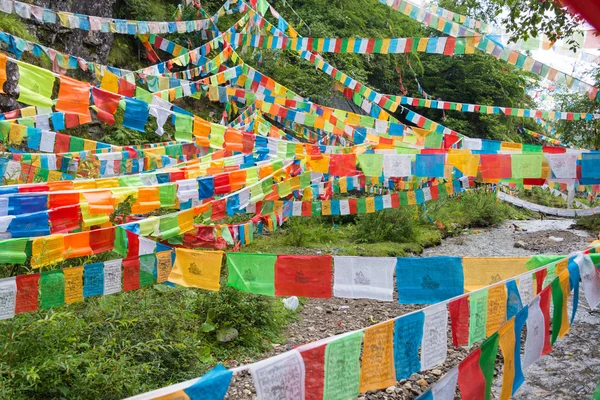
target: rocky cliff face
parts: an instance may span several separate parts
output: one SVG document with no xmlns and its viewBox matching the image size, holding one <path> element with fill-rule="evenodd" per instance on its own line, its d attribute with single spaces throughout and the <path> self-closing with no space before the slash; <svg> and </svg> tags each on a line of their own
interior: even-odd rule
<svg viewBox="0 0 600 400">
<path fill-rule="evenodd" d="M 92 61 L 105 64 L 115 37 L 110 33 L 91 32 L 77 29 L 62 28 L 59 24 L 49 24 L 26 21 L 27 28 L 38 38 L 39 43 L 71 55 L 81 57 L 88 61 Z M 115 0 L 36 0 L 33 4 L 59 11 L 64 11 L 102 17 L 112 17 Z M 7 79 L 3 88 L 6 95 L 0 95 L 0 113 L 19 108 L 17 100 L 18 94 L 18 68 L 13 62 L 7 62 Z"/>
<path fill-rule="evenodd" d="M 96 32 L 90 32 L 77 29 L 72 29 L 63 28 L 58 25 L 40 24 L 31 24 L 32 30 L 41 41 L 47 46 L 56 48 L 66 53 L 81 57 L 89 61 L 101 63 L 105 64 L 113 42 L 113 34 Z M 60 11 L 64 11 L 102 17 L 113 17 L 113 8 L 116 0 L 36 0 L 34 4 Z"/>
</svg>

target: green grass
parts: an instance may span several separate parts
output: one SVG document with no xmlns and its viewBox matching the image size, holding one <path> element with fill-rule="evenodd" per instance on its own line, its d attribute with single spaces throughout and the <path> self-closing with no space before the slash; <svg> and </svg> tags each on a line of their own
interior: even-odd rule
<svg viewBox="0 0 600 400">
<path fill-rule="evenodd" d="M 577 218 L 576 226 L 593 232 L 599 232 L 600 234 L 600 215 L 594 215 L 590 216 L 585 216 Z"/>
<path fill-rule="evenodd" d="M 280 300 L 264 296 L 256 296 L 225 287 L 218 292 L 155 285 L 137 291 L 87 299 L 83 302 L 45 311 L 23 314 L 0 323 L 0 398 L 7 399 L 55 398 L 84 399 L 96 398 L 119 399 L 200 376 L 217 363 L 232 359 L 245 360 L 256 357 L 271 348 L 271 343 L 280 343 L 283 339 L 280 334 L 284 326 L 294 318 L 295 313 L 285 309 Z M 235 340 L 221 343 L 218 335 L 222 330 L 234 328 L 237 333 Z"/>
<path fill-rule="evenodd" d="M 254 242 L 242 248 L 243 252 L 254 252 L 283 254 L 332 254 L 336 255 L 398 257 L 422 253 L 423 249 L 440 244 L 443 237 L 454 234 L 464 229 L 471 228 L 488 227 L 502 223 L 506 219 L 524 219 L 532 214 L 497 201 L 494 194 L 481 192 L 470 192 L 454 198 L 437 200 L 427 203 L 427 207 L 412 206 L 356 216 L 315 217 L 308 219 L 301 217 L 293 217 L 275 232 L 256 237 Z M 433 222 L 441 222 L 446 229 L 439 229 Z"/>
</svg>

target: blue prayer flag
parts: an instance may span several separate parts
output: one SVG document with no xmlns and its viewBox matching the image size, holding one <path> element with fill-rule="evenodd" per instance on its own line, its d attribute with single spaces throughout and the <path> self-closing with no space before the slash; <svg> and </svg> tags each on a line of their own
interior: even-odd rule
<svg viewBox="0 0 600 400">
<path fill-rule="evenodd" d="M 84 266 L 84 289 L 83 291 L 84 297 L 87 297 L 103 295 L 104 289 L 104 265 L 101 261 L 100 263 L 96 263 L 90 264 Z"/>
<path fill-rule="evenodd" d="M 441 257 L 411 258 L 399 258 L 396 267 L 396 275 L 398 295 L 400 304 L 432 304 L 443 301 L 464 293 L 464 279 L 462 261 L 460 257 Z"/>
<path fill-rule="evenodd" d="M 419 177 L 444 177 L 444 170 L 445 154 L 416 154 L 415 175 Z"/>
<path fill-rule="evenodd" d="M 145 125 L 148 119 L 148 104 L 142 101 L 129 98 L 125 98 L 126 106 L 123 120 L 122 125 L 128 128 L 136 130 L 141 132 L 145 132 Z"/>
<path fill-rule="evenodd" d="M 230 384 L 233 373 L 227 369 L 222 364 L 218 364 L 217 366 L 208 372 L 192 385 L 184 390 L 185 394 L 189 397 L 190 400 L 220 400 L 224 398 Z"/>
<path fill-rule="evenodd" d="M 423 312 L 406 315 L 399 318 L 395 321 L 394 334 L 394 362 L 397 380 L 406 379 L 410 377 L 414 372 L 418 372 L 421 368 L 420 359 L 418 351 L 421 343 L 423 334 L 424 316 Z"/>
</svg>

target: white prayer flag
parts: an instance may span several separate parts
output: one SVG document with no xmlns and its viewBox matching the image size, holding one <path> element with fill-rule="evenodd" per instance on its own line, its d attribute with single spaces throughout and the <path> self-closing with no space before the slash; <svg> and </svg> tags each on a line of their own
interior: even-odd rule
<svg viewBox="0 0 600 400">
<path fill-rule="evenodd" d="M 339 256 L 334 258 L 334 296 L 342 298 L 365 298 L 386 301 L 393 301 L 393 286 L 394 284 L 393 275 L 397 261 L 397 258 L 363 257 L 357 257 Z"/>
<path fill-rule="evenodd" d="M 593 262 L 589 256 L 581 254 L 575 260 L 579 267 L 584 294 L 589 306 L 593 311 L 600 303 L 600 277 L 599 277 Z"/>
<path fill-rule="evenodd" d="M 121 292 L 121 280 L 122 272 L 121 267 L 122 263 L 122 259 L 116 259 L 118 260 L 104 261 L 104 295 L 107 295 Z"/>
<path fill-rule="evenodd" d="M 423 337 L 421 347 L 421 371 L 430 369 L 438 365 L 443 364 L 447 357 L 447 335 L 448 313 L 446 303 L 436 304 L 423 310 L 425 316 L 423 328 Z"/>
<path fill-rule="evenodd" d="M 528 311 L 528 317 L 526 322 L 527 330 L 527 335 L 525 345 L 525 353 L 523 363 L 523 369 L 525 370 L 537 360 L 541 357 L 543 349 L 545 337 L 544 328 L 544 316 L 541 310 L 539 302 L 541 297 L 536 296 L 530 304 Z"/>
<path fill-rule="evenodd" d="M 10 278 L 0 279 L 0 320 L 13 318 L 15 314 L 16 298 L 17 293 L 16 278 L 11 276 Z"/>
<path fill-rule="evenodd" d="M 384 154 L 384 159 L 383 164 L 384 168 L 384 175 L 386 179 L 392 177 L 404 177 L 411 176 L 411 161 L 414 155 L 408 154 Z"/>
<path fill-rule="evenodd" d="M 296 349 L 251 365 L 249 368 L 255 385 L 258 398 L 262 400 L 289 400 L 304 399 L 305 366 L 301 355 Z"/>
</svg>

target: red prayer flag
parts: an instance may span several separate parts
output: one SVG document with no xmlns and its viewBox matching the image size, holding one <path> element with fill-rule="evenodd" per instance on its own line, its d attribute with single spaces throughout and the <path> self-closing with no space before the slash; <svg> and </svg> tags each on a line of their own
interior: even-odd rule
<svg viewBox="0 0 600 400">
<path fill-rule="evenodd" d="M 278 255 L 275 265 L 275 294 L 278 296 L 298 296 L 314 298 L 330 298 L 332 294 L 332 257 L 328 255 L 322 256 L 300 256 Z"/>
<path fill-rule="evenodd" d="M 464 400 L 480 400 L 484 399 L 486 390 L 486 382 L 485 377 L 481 369 L 479 361 L 481 353 L 481 348 L 477 348 L 460 363 L 458 367 L 459 371 L 458 376 L 458 386 L 460 390 L 461 398 Z"/>
<path fill-rule="evenodd" d="M 113 125 L 115 121 L 114 116 L 120 100 L 120 96 L 116 94 L 94 87 L 92 90 L 92 96 L 97 109 L 97 117 L 102 121 L 110 125 Z"/>
<path fill-rule="evenodd" d="M 92 247 L 94 254 L 96 254 L 114 249 L 115 231 L 114 227 L 104 229 L 99 229 L 90 231 L 90 246 Z"/>
<path fill-rule="evenodd" d="M 17 290 L 15 312 L 16 314 L 21 313 L 34 311 L 38 309 L 38 284 L 40 275 L 36 273 L 37 274 L 20 275 L 16 277 Z"/>
<path fill-rule="evenodd" d="M 356 175 L 356 154 L 332 154 L 330 157 L 330 164 L 329 171 L 330 175 L 337 176 L 351 176 Z"/>
<path fill-rule="evenodd" d="M 54 149 L 56 153 L 64 153 L 69 152 L 70 142 L 71 136 L 60 133 L 57 133 L 55 137 L 55 149 Z"/>
<path fill-rule="evenodd" d="M 119 81 L 119 85 L 118 94 L 128 97 L 133 97 L 135 93 L 135 90 L 136 86 L 128 81 L 120 77 Z"/>
<path fill-rule="evenodd" d="M 231 190 L 229 175 L 228 173 L 224 173 L 222 174 L 216 175 L 214 178 L 214 191 L 215 195 L 229 193 Z"/>
<path fill-rule="evenodd" d="M 79 116 L 78 114 L 69 113 L 65 113 L 65 127 L 67 128 L 71 128 L 80 125 L 80 121 Z"/>
<path fill-rule="evenodd" d="M 129 259 L 123 259 L 123 290 L 128 291 L 135 290 L 140 288 L 140 263 L 139 258 L 133 258 Z"/>
<path fill-rule="evenodd" d="M 454 347 L 468 344 L 469 330 L 469 322 L 470 314 L 468 297 L 465 296 L 449 303 L 448 307 L 451 320 L 452 336 L 452 340 Z"/>
<path fill-rule="evenodd" d="M 308 349 L 300 352 L 304 362 L 306 374 L 305 383 L 305 400 L 323 400 L 324 380 L 324 365 L 326 346 L 325 344 L 320 346 Z"/>
<path fill-rule="evenodd" d="M 452 37 L 448 37 L 446 41 L 446 43 L 444 51 L 444 55 L 453 55 L 455 50 L 456 38 Z"/>
<path fill-rule="evenodd" d="M 127 237 L 127 254 L 126 258 L 139 258 L 139 236 L 133 232 L 129 231 L 126 231 Z"/>
<path fill-rule="evenodd" d="M 212 221 L 216 221 L 222 219 L 226 217 L 226 199 L 223 199 L 212 202 L 212 214 L 211 219 Z"/>
<path fill-rule="evenodd" d="M 511 154 L 480 154 L 480 167 L 481 177 L 483 180 L 490 179 L 497 179 L 510 178 L 512 174 Z"/>
<path fill-rule="evenodd" d="M 53 209 L 49 211 L 49 218 L 52 234 L 59 233 L 67 233 L 80 227 L 80 218 L 79 214 L 80 208 L 79 204 L 69 206 Z"/>
<path fill-rule="evenodd" d="M 551 289 L 551 285 L 548 285 L 545 289 L 541 291 L 540 296 L 540 308 L 544 316 L 544 345 L 542 355 L 546 355 L 552 351 L 552 347 L 550 339 L 550 311 Z"/>
<path fill-rule="evenodd" d="M 536 294 L 540 294 L 543 288 L 543 283 L 546 277 L 547 273 L 547 269 L 543 269 L 541 270 L 540 270 L 535 273 L 536 281 Z"/>
</svg>

